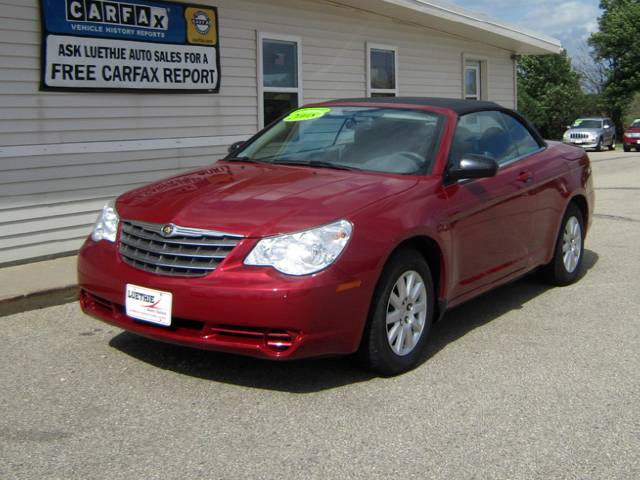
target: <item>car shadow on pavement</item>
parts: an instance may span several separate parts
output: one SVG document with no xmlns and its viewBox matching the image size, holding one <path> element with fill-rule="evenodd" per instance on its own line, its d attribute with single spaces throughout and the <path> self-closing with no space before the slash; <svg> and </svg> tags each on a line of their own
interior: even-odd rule
<svg viewBox="0 0 640 480">
<path fill-rule="evenodd" d="M 124 331 L 110 340 L 110 346 L 130 356 L 155 367 L 202 379 L 248 387 L 301 394 L 312 393 L 367 381 L 376 378 L 374 374 L 361 370 L 350 357 L 342 358 L 310 359 L 287 362 L 277 362 L 214 352 L 205 351 L 153 341 Z M 448 345 L 475 329 L 480 327 L 513 310 L 523 309 L 525 304 L 551 288 L 538 280 L 533 274 L 493 291 L 448 312 L 442 321 L 434 325 L 423 362 L 434 356 Z M 594 251 L 586 250 L 584 260 L 585 274 L 598 262 L 598 256 Z"/>
<path fill-rule="evenodd" d="M 433 325 L 430 341 L 425 352 L 423 362 L 434 356 L 448 345 L 475 329 L 480 327 L 512 311 L 526 309 L 525 304 L 549 290 L 555 288 L 542 281 L 535 272 L 513 282 L 500 287 L 448 311 L 442 321 Z M 586 249 L 584 253 L 582 279 L 598 262 L 599 256 L 596 252 Z"/>
</svg>

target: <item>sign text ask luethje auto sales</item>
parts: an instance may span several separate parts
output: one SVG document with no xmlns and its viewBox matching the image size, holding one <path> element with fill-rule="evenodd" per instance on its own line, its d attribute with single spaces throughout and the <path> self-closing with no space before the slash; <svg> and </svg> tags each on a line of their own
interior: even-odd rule
<svg viewBox="0 0 640 480">
<path fill-rule="evenodd" d="M 217 11 L 215 7 L 204 7 L 151 0 L 128 0 L 130 2 L 89 0 L 42 0 L 44 31 L 43 89 L 113 90 L 206 92 L 213 93 L 218 92 L 220 80 Z"/>
<path fill-rule="evenodd" d="M 48 54 L 49 58 L 57 58 L 48 66 L 47 77 L 50 85 L 75 83 L 80 84 L 90 82 L 97 87 L 107 88 L 112 84 L 124 85 L 133 88 L 143 86 L 181 89 L 185 86 L 204 85 L 213 85 L 217 80 L 216 64 L 211 64 L 210 49 L 203 47 L 190 47 L 187 51 L 181 45 L 165 45 L 137 42 L 119 42 L 111 40 L 102 40 L 99 45 L 92 44 L 93 39 L 51 36 L 48 45 Z"/>
</svg>

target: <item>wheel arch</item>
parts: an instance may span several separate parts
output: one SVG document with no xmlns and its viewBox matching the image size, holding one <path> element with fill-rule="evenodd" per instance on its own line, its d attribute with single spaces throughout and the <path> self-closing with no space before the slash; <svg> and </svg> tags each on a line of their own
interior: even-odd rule
<svg viewBox="0 0 640 480">
<path fill-rule="evenodd" d="M 445 290 L 446 268 L 442 249 L 436 240 L 431 237 L 424 235 L 417 235 L 404 240 L 395 247 L 389 256 L 387 260 L 395 253 L 403 249 L 413 249 L 419 252 L 423 257 L 427 263 L 431 272 L 437 299 L 435 307 L 435 312 L 434 321 L 438 321 L 443 315 L 446 309 Z"/>
<path fill-rule="evenodd" d="M 564 211 L 573 203 L 579 208 L 583 218 L 583 225 L 585 230 L 585 234 L 587 233 L 588 227 L 590 220 L 590 214 L 589 209 L 588 202 L 585 196 L 581 194 L 578 194 L 571 198 Z"/>
</svg>

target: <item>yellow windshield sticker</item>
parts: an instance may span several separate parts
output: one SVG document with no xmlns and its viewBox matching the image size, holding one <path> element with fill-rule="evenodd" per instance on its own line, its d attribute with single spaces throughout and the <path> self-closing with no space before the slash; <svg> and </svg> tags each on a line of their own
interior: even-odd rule
<svg viewBox="0 0 640 480">
<path fill-rule="evenodd" d="M 317 119 L 322 117 L 332 110 L 329 108 L 305 108 L 297 110 L 293 112 L 283 119 L 286 122 L 296 122 L 312 120 Z"/>
</svg>

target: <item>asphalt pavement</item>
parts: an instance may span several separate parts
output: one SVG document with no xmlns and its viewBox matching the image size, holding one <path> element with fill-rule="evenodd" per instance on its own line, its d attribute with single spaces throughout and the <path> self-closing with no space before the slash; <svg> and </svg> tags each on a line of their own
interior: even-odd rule
<svg viewBox="0 0 640 480">
<path fill-rule="evenodd" d="M 551 289 L 528 277 L 453 310 L 432 331 L 428 360 L 416 370 L 393 379 L 376 378 L 356 368 L 347 358 L 277 363 L 187 349 L 145 340 L 82 315 L 76 302 L 0 318 L 0 479 L 388 479 L 640 479 L 640 177 L 640 154 L 617 152 L 591 154 L 598 196 L 593 228 L 586 244 L 586 274 L 577 285 Z"/>
</svg>

